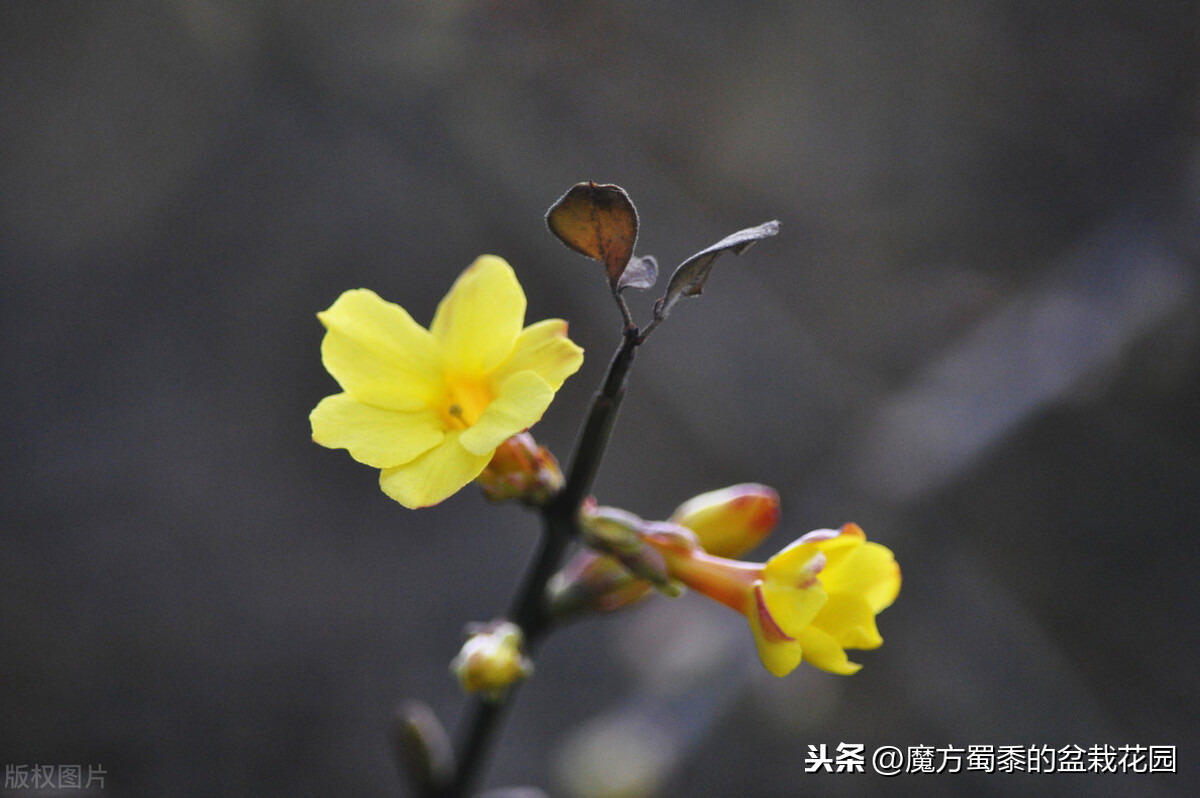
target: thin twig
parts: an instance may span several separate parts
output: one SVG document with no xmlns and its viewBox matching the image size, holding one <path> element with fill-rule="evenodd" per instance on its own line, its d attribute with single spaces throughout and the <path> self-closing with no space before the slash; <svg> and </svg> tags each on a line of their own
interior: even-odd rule
<svg viewBox="0 0 1200 798">
<path fill-rule="evenodd" d="M 589 493 L 608 444 L 637 348 L 644 339 L 632 323 L 623 300 L 617 295 L 628 321 L 621 345 L 615 354 L 600 389 L 595 395 L 574 452 L 563 488 L 550 503 L 541 508 L 543 527 L 540 542 L 514 599 L 509 618 L 524 630 L 526 655 L 532 656 L 533 649 L 551 625 L 545 602 L 546 585 L 560 565 L 570 542 L 577 535 L 577 517 L 582 503 Z M 453 782 L 438 794 L 438 798 L 466 798 L 478 776 L 489 749 L 515 691 L 515 684 L 501 697 L 489 700 L 474 697 L 462 726 L 462 734 Z"/>
<path fill-rule="evenodd" d="M 613 295 L 622 314 L 624 324 L 626 329 L 635 328 L 636 325 L 631 312 L 625 299 L 619 288 L 613 291 Z"/>
</svg>

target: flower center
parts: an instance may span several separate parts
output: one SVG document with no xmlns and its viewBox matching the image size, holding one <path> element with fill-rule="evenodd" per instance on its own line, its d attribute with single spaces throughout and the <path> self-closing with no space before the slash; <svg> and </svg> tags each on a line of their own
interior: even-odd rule
<svg viewBox="0 0 1200 798">
<path fill-rule="evenodd" d="M 485 381 L 475 378 L 447 375 L 446 382 L 447 389 L 442 408 L 442 417 L 450 429 L 465 429 L 475 424 L 484 411 L 494 398 Z"/>
</svg>

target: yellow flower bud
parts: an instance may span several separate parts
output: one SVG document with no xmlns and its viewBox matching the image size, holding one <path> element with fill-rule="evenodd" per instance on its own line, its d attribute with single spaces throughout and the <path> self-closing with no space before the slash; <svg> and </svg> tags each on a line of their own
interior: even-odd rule
<svg viewBox="0 0 1200 798">
<path fill-rule="evenodd" d="M 753 549 L 774 530 L 780 514 L 778 493 L 766 485 L 745 483 L 698 495 L 678 506 L 669 521 L 694 531 L 704 551 L 719 557 L 736 558 Z"/>
<path fill-rule="evenodd" d="M 519 626 L 507 621 L 496 621 L 469 630 L 469 637 L 458 654 L 450 664 L 451 671 L 456 675 L 465 691 L 471 693 L 482 693 L 489 698 L 498 699 L 515 682 L 532 674 L 534 664 L 522 653 L 523 634 Z"/>
</svg>

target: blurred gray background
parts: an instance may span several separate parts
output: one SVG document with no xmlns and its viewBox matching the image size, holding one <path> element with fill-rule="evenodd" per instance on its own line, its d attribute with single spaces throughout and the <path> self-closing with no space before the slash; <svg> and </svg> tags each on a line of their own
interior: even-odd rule
<svg viewBox="0 0 1200 798">
<path fill-rule="evenodd" d="M 879 623 L 886 643 L 848 680 L 804 667 L 780 681 L 758 666 L 744 621 L 696 596 L 661 600 L 551 636 L 509 722 L 486 783 L 539 785 L 554 795 L 605 795 L 604 773 L 657 786 L 660 795 L 1191 795 L 1197 790 L 1200 522 L 1200 138 L 1200 11 L 1190 2 L 635 3 L 174 0 L 166 3 L 6 2 L 0 8 L 0 400 L 0 762 L 102 764 L 108 795 L 403 795 L 386 737 L 393 706 L 419 697 L 452 726 L 463 702 L 447 669 L 465 623 L 501 613 L 537 536 L 535 517 L 517 507 L 489 507 L 472 488 L 433 509 L 408 512 L 378 491 L 376 472 L 310 442 L 307 412 L 337 386 L 320 365 L 317 313 L 348 287 L 369 286 L 425 322 L 458 272 L 484 251 L 508 258 L 528 292 L 530 320 L 563 316 L 588 357 L 534 433 L 563 458 L 620 333 L 600 267 L 564 249 L 543 227 L 544 210 L 577 180 L 620 183 L 641 211 L 639 248 L 667 269 L 731 231 L 778 217 L 782 235 L 719 263 L 701 300 L 681 304 L 640 354 L 623 414 L 595 490 L 601 501 L 660 519 L 690 495 L 740 481 L 768 482 L 783 495 L 784 520 L 762 557 L 807 530 L 855 521 L 898 554 L 906 585 Z M 808 745 L 1177 745 L 1177 774 L 805 774 Z M 631 299 L 645 321 L 653 294 Z"/>
</svg>

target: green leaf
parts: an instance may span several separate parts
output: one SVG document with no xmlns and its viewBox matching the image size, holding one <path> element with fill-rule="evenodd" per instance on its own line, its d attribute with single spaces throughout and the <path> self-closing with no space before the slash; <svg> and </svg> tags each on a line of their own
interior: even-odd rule
<svg viewBox="0 0 1200 798">
<path fill-rule="evenodd" d="M 550 231 L 572 250 L 604 263 L 611 289 L 615 292 L 619 290 L 621 278 L 633 255 L 638 226 L 636 210 L 624 189 L 613 184 L 599 184 L 589 181 L 577 184 L 552 205 L 547 214 L 546 221 Z"/>
<path fill-rule="evenodd" d="M 656 302 L 654 313 L 656 319 L 664 319 L 675 304 L 685 297 L 700 295 L 715 260 L 726 251 L 732 251 L 736 254 L 740 254 L 757 241 L 776 235 L 779 229 L 779 221 L 770 221 L 755 227 L 744 229 L 732 234 L 685 260 L 674 272 L 668 284 L 665 294 Z"/>
</svg>

